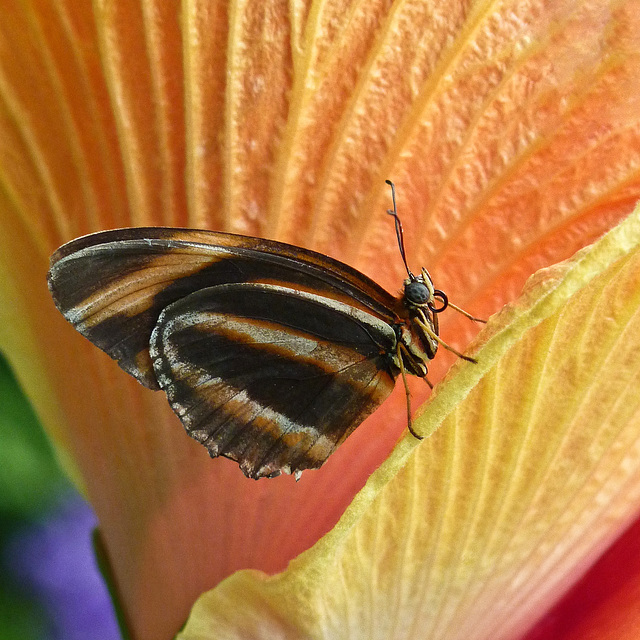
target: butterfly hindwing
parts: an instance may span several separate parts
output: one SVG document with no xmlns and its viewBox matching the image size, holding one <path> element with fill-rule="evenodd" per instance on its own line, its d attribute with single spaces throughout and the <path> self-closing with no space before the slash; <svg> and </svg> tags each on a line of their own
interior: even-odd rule
<svg viewBox="0 0 640 640">
<path fill-rule="evenodd" d="M 206 446 L 212 456 L 223 455 L 239 462 L 244 474 L 254 478 L 277 475 L 281 469 L 291 473 L 320 466 L 332 452 L 387 396 L 394 386 L 394 371 L 389 354 L 394 353 L 396 337 L 392 327 L 372 314 L 326 296 L 270 284 L 239 283 L 208 287 L 174 302 L 162 312 L 151 338 L 151 354 L 156 378 L 191 436 Z"/>
<path fill-rule="evenodd" d="M 159 389 L 149 356 L 149 339 L 161 312 L 169 305 L 203 288 L 229 283 L 276 283 L 319 294 L 369 312 L 391 323 L 394 298 L 367 277 L 346 265 L 320 254 L 273 241 L 216 232 L 163 228 L 131 228 L 97 233 L 77 239 L 63 246 L 52 256 L 49 277 L 49 286 L 56 305 L 77 330 L 116 360 L 124 370 L 152 389 Z"/>
</svg>

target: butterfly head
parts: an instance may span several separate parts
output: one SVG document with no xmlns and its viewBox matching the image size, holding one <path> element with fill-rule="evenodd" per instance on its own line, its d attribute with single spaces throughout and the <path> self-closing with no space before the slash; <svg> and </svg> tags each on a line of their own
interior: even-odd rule
<svg viewBox="0 0 640 640">
<path fill-rule="evenodd" d="M 404 301 L 406 306 L 416 308 L 423 308 L 427 307 L 432 313 L 439 313 L 445 310 L 448 305 L 448 300 L 446 294 L 439 290 L 434 288 L 433 282 L 430 275 L 427 270 L 423 267 L 420 275 L 416 276 L 409 272 L 409 276 L 404 283 Z M 436 300 L 441 300 L 441 305 L 437 304 Z"/>
<path fill-rule="evenodd" d="M 423 309 L 427 308 L 433 313 L 440 313 L 448 307 L 448 298 L 442 291 L 435 289 L 430 275 L 427 270 L 423 267 L 419 276 L 415 276 L 408 267 L 405 250 L 402 224 L 398 216 L 395 195 L 395 185 L 389 180 L 385 181 L 391 187 L 393 206 L 393 210 L 386 210 L 394 219 L 397 239 L 400 252 L 408 277 L 404 283 L 404 291 L 403 300 L 406 307 L 416 309 Z M 438 306 L 435 299 L 441 300 L 442 304 Z"/>
</svg>

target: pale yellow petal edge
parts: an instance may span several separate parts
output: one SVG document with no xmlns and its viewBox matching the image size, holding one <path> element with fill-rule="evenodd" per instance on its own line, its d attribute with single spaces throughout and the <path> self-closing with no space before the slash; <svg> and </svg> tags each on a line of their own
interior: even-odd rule
<svg viewBox="0 0 640 640">
<path fill-rule="evenodd" d="M 287 570 L 273 577 L 252 571 L 238 572 L 199 599 L 183 632 L 178 636 L 181 640 L 252 637 L 277 638 L 322 638 L 321 620 L 344 617 L 346 613 L 327 610 L 321 596 L 323 581 L 331 574 L 334 580 L 347 540 L 353 541 L 359 534 L 359 523 L 377 507 L 374 502 L 382 490 L 392 482 L 418 444 L 414 438 L 407 435 L 356 497 L 334 529 L 309 550 L 291 562 Z M 487 327 L 479 336 L 471 350 L 478 360 L 478 365 L 457 362 L 422 411 L 415 423 L 416 431 L 430 435 L 450 416 L 476 385 L 526 332 L 539 325 L 557 311 L 596 277 L 640 245 L 640 207 L 636 209 L 628 218 L 593 245 L 582 250 L 569 260 L 539 272 L 530 279 L 518 301 L 508 306 L 491 319 Z"/>
</svg>

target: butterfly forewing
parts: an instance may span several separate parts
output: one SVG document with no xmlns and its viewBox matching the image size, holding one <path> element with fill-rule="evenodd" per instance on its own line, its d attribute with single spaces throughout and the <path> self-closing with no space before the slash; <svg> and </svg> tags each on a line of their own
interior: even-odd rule
<svg viewBox="0 0 640 640">
<path fill-rule="evenodd" d="M 63 246 L 52 256 L 49 285 L 54 301 L 65 317 L 85 336 L 119 362 L 120 366 L 146 386 L 157 390 L 158 386 L 149 356 L 149 339 L 160 313 L 169 305 L 203 288 L 222 284 L 259 282 L 293 286 L 298 290 L 316 293 L 366 311 L 388 323 L 393 322 L 395 299 L 370 279 L 350 267 L 320 254 L 277 242 L 216 232 L 160 228 L 134 228 L 103 232 L 80 238 Z"/>
<path fill-rule="evenodd" d="M 239 462 L 244 473 L 252 478 L 276 476 L 282 470 L 291 473 L 319 467 L 340 443 L 386 398 L 394 386 L 393 365 L 388 353 L 393 353 L 396 339 L 393 327 L 371 314 L 334 299 L 281 286 L 245 283 L 213 286 L 194 293 L 168 306 L 162 313 L 151 338 L 151 354 L 156 377 L 190 435 L 206 446 L 212 456 L 223 455 Z"/>
</svg>

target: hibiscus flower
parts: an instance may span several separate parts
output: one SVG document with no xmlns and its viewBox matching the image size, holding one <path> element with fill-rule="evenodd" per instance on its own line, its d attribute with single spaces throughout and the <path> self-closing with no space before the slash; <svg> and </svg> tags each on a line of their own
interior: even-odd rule
<svg viewBox="0 0 640 640">
<path fill-rule="evenodd" d="M 632 0 L 530 3 L 386 1 L 289 3 L 274 0 L 246 3 L 99 1 L 92 3 L 3 0 L 0 28 L 0 256 L 2 307 L 0 344 L 40 415 L 67 471 L 96 509 L 101 544 L 128 631 L 136 640 L 172 637 L 192 613 L 179 637 L 517 638 L 551 629 L 613 629 L 617 638 L 636 638 L 640 617 L 621 604 L 638 580 L 637 572 L 609 575 L 611 597 L 586 610 L 560 604 L 552 619 L 578 621 L 532 629 L 636 519 L 640 506 L 639 214 L 632 211 L 639 196 L 640 6 Z M 479 364 L 458 361 L 439 351 L 428 376 L 439 384 L 413 425 L 426 439 L 407 437 L 404 391 L 400 388 L 323 466 L 296 483 L 290 476 L 252 482 L 229 459 L 212 459 L 186 435 L 162 394 L 148 391 L 71 328 L 55 309 L 46 287 L 48 256 L 61 244 L 83 233 L 124 226 L 163 225 L 204 228 L 273 238 L 324 252 L 364 272 L 392 292 L 400 288 L 403 277 L 385 179 L 395 180 L 411 269 L 427 266 L 438 288 L 477 317 L 498 313 L 469 347 Z M 440 315 L 442 337 L 461 350 L 473 339 L 479 327 L 451 311 Z M 412 383 L 414 407 L 426 397 L 426 386 Z"/>
</svg>

